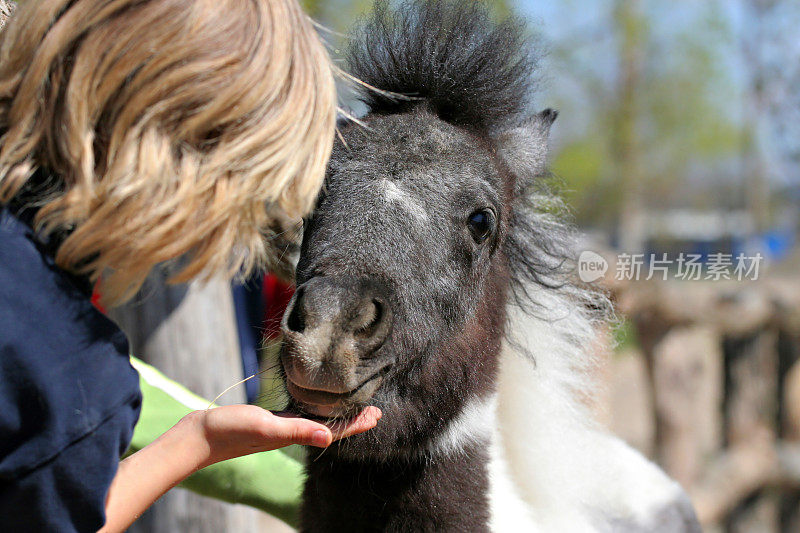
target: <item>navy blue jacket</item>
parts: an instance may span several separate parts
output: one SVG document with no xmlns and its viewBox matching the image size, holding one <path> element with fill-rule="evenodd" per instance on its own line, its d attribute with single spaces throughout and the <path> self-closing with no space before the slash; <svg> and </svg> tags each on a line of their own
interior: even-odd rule
<svg viewBox="0 0 800 533">
<path fill-rule="evenodd" d="M 105 498 L 120 457 L 129 444 L 141 404 L 137 372 L 130 366 L 127 340 L 118 327 L 93 307 L 90 300 L 91 288 L 85 279 L 72 276 L 55 266 L 50 249 L 36 238 L 30 226 L 30 212 L 12 214 L 8 207 L 0 207 L 0 532 L 95 531 L 103 525 Z"/>
</svg>

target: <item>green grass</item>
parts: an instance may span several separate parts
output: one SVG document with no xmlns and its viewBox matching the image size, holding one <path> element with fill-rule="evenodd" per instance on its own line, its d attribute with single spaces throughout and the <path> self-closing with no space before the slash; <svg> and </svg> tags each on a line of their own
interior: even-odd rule
<svg viewBox="0 0 800 533">
<path fill-rule="evenodd" d="M 613 335 L 615 351 L 617 354 L 628 350 L 639 348 L 639 342 L 634 325 L 631 321 L 626 318 L 621 318 L 620 321 L 615 324 L 612 331 Z"/>
</svg>

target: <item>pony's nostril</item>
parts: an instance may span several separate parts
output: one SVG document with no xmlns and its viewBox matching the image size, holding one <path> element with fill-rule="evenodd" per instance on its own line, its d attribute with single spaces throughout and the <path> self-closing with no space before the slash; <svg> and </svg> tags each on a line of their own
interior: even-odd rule
<svg viewBox="0 0 800 533">
<path fill-rule="evenodd" d="M 289 330 L 296 333 L 302 333 L 305 329 L 306 324 L 303 311 L 302 298 L 302 289 L 298 289 L 292 308 L 286 322 L 286 325 Z"/>
<path fill-rule="evenodd" d="M 383 305 L 378 299 L 372 299 L 365 307 L 365 311 L 361 314 L 360 319 L 361 324 L 355 328 L 354 334 L 359 337 L 363 338 L 367 338 L 373 335 L 378 326 L 382 322 L 384 311 Z"/>
</svg>

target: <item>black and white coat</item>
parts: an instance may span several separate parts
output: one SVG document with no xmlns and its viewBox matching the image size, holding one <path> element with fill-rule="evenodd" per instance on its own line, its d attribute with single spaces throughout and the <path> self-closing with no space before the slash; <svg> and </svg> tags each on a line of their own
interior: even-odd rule
<svg viewBox="0 0 800 533">
<path fill-rule="evenodd" d="M 682 489 L 652 463 L 595 424 L 581 399 L 591 395 L 591 349 L 605 302 L 602 296 L 574 284 L 568 274 L 576 235 L 555 213 L 558 201 L 545 186 L 547 137 L 555 112 L 532 113 L 527 109 L 534 69 L 523 24 L 515 20 L 496 25 L 476 2 L 453 0 L 411 0 L 392 10 L 382 1 L 350 43 L 350 71 L 370 86 L 414 97 L 367 90 L 363 96 L 370 110 L 361 123 L 341 125 L 342 142 L 334 149 L 326 183 L 314 214 L 306 222 L 297 273 L 298 291 L 283 322 L 286 339 L 281 360 L 293 407 L 304 413 L 330 417 L 345 416 L 366 404 L 378 405 L 385 414 L 377 428 L 310 455 L 302 516 L 303 531 L 384 531 L 699 532 L 693 509 Z"/>
</svg>

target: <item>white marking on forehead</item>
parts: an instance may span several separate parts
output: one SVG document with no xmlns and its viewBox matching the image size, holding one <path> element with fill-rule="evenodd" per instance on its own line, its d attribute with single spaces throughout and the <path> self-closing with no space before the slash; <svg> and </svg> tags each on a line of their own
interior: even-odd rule
<svg viewBox="0 0 800 533">
<path fill-rule="evenodd" d="M 398 204 L 409 213 L 421 221 L 428 221 L 428 214 L 424 206 L 408 191 L 402 188 L 394 182 L 387 179 L 383 179 L 382 184 L 387 202 Z"/>
<path fill-rule="evenodd" d="M 430 443 L 427 452 L 433 455 L 440 454 L 447 455 L 460 452 L 465 446 L 479 442 L 488 442 L 492 435 L 496 419 L 496 394 L 481 398 L 475 398 L 469 401 L 455 418 L 451 420 L 445 430 Z"/>
</svg>

